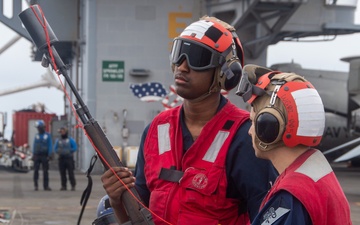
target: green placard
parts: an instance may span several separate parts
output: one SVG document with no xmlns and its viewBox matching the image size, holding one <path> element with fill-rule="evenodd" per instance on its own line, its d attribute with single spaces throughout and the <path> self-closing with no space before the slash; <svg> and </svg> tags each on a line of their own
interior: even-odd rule
<svg viewBox="0 0 360 225">
<path fill-rule="evenodd" d="M 102 64 L 102 81 L 114 81 L 123 82 L 124 80 L 124 61 L 103 61 Z"/>
</svg>

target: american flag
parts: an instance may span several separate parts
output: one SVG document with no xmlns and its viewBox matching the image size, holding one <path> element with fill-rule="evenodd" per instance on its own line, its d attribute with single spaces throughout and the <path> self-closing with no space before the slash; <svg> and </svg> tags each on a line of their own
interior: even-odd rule
<svg viewBox="0 0 360 225">
<path fill-rule="evenodd" d="M 130 86 L 130 90 L 131 88 L 133 94 L 142 101 L 148 102 L 161 101 L 167 94 L 166 90 L 162 84 L 157 82 L 148 82 L 150 83 L 138 84 L 131 84 Z"/>
</svg>

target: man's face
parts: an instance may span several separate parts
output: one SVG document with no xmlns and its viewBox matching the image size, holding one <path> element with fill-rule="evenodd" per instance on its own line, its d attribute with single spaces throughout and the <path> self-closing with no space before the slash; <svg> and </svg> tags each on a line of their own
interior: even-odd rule
<svg viewBox="0 0 360 225">
<path fill-rule="evenodd" d="M 67 131 L 63 128 L 62 127 L 59 131 L 60 136 L 63 137 L 67 137 Z"/>
<path fill-rule="evenodd" d="M 215 69 L 210 69 L 202 71 L 196 71 L 192 69 L 188 66 L 187 60 L 184 60 L 179 66 L 175 66 L 174 72 L 174 76 L 175 86 L 177 94 L 184 98 L 189 100 L 198 98 L 208 92 L 213 81 L 214 73 Z"/>
<path fill-rule="evenodd" d="M 45 131 L 45 127 L 44 126 L 40 126 L 38 127 L 37 128 L 39 133 L 44 133 Z"/>
</svg>

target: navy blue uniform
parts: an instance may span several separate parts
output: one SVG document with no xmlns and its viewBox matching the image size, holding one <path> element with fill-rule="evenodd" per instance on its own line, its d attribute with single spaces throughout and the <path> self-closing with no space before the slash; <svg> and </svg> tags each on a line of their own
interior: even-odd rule
<svg viewBox="0 0 360 225">
<path fill-rule="evenodd" d="M 239 199 L 246 203 L 240 206 L 240 213 L 248 211 L 251 221 L 254 219 L 259 210 L 259 207 L 263 198 L 271 187 L 271 183 L 274 182 L 278 174 L 270 162 L 265 160 L 256 158 L 251 139 L 248 134 L 248 131 L 251 125 L 250 120 L 244 122 L 237 132 L 231 144 L 227 155 L 226 164 L 226 170 L 228 181 L 227 197 Z M 136 182 L 136 187 L 143 201 L 148 205 L 150 193 L 146 185 L 146 181 L 144 175 L 144 157 L 143 153 L 144 147 L 144 142 L 148 131 L 149 125 L 143 133 L 139 149 L 139 153 L 135 170 Z M 187 128 L 183 119 L 183 112 L 181 112 L 181 123 L 183 135 L 183 141 L 184 151 L 186 151 L 194 142 L 191 134 Z M 219 108 L 223 107 L 227 100 L 223 96 Z"/>
<path fill-rule="evenodd" d="M 312 225 L 311 219 L 307 211 L 300 201 L 288 192 L 283 190 L 279 192 L 275 195 L 267 202 L 253 222 L 252 225 L 295 225 L 293 224 L 300 225 Z"/>
<path fill-rule="evenodd" d="M 66 190 L 67 188 L 67 182 L 66 171 L 68 172 L 70 184 L 71 184 L 72 190 L 75 190 L 76 182 L 75 176 L 74 174 L 75 164 L 73 156 L 73 154 L 77 149 L 77 145 L 74 139 L 70 137 L 66 137 L 68 138 L 60 138 L 56 140 L 54 147 L 55 152 L 59 155 L 59 168 L 61 179 L 61 190 Z"/>
<path fill-rule="evenodd" d="M 46 133 L 40 133 L 36 134 L 34 141 L 33 148 L 34 173 L 34 177 L 33 177 L 35 189 L 36 190 L 38 189 L 38 185 L 39 171 L 41 165 L 42 165 L 43 175 L 43 186 L 45 190 L 49 190 L 49 177 L 48 173 L 49 165 L 49 157 L 51 157 L 52 151 L 52 139 L 50 133 L 44 132 Z"/>
</svg>

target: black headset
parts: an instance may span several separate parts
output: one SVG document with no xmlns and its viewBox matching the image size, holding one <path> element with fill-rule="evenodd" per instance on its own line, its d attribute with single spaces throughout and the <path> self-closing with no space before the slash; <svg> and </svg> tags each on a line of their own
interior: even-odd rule
<svg viewBox="0 0 360 225">
<path fill-rule="evenodd" d="M 239 45 L 236 40 L 238 37 L 236 33 L 235 32 L 231 32 L 233 36 L 233 44 L 229 47 L 231 48 L 232 56 L 228 59 L 226 61 L 222 66 L 221 69 L 220 77 L 218 78 L 219 82 L 219 86 L 223 89 L 228 91 L 236 87 L 240 81 L 242 73 L 243 63 L 243 53 L 242 46 Z"/>
<path fill-rule="evenodd" d="M 296 86 L 302 85 L 296 88 L 304 89 L 313 87 L 305 79 L 299 75 L 292 73 L 288 73 L 284 74 L 280 73 L 271 77 L 271 83 L 274 87 L 274 89 L 270 88 L 266 91 L 272 91 L 271 98 L 259 99 L 260 102 L 252 102 L 253 106 L 259 106 L 260 110 L 255 111 L 254 125 L 256 138 L 260 142 L 259 145 L 264 148 L 260 150 L 266 151 L 271 149 L 279 142 L 282 141 L 288 146 L 292 145 L 303 144 L 314 147 L 315 141 L 319 140 L 319 137 L 309 140 L 302 139 L 298 141 L 294 139 L 298 138 L 302 138 L 292 131 L 298 127 L 292 128 L 292 120 L 296 119 L 291 116 L 289 118 L 289 113 L 293 115 L 292 111 L 297 111 L 296 106 L 291 106 L 286 104 L 289 100 L 287 96 L 290 96 L 295 84 L 294 81 L 301 81 L 301 83 L 297 82 Z M 273 147 L 269 147 L 271 144 Z"/>
<path fill-rule="evenodd" d="M 221 70 L 219 82 L 219 86 L 223 89 L 228 91 L 236 87 L 240 81 L 240 80 L 242 73 L 242 67 L 238 58 L 237 57 L 231 59 L 224 63 L 224 64 L 221 68 Z"/>
<path fill-rule="evenodd" d="M 273 144 L 276 143 L 281 140 L 285 130 L 286 125 L 286 121 L 285 117 L 281 111 L 282 110 L 280 110 L 274 106 L 268 106 L 260 110 L 257 114 L 254 121 L 255 127 L 255 131 L 256 135 L 260 141 L 267 145 Z"/>
</svg>

